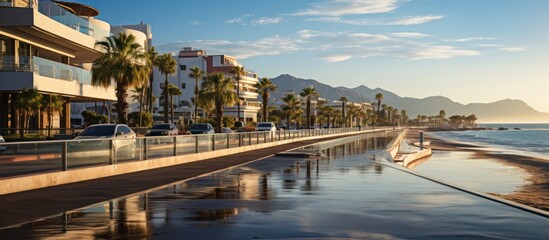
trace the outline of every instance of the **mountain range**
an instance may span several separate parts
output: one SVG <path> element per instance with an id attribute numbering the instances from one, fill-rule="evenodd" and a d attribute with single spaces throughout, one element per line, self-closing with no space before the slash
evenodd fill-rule
<path id="1" fill-rule="evenodd" d="M 466 115 L 475 114 L 480 122 L 549 122 L 549 113 L 540 112 L 534 109 L 521 100 L 506 99 L 490 103 L 479 103 L 461 104 L 443 96 L 434 96 L 423 98 L 402 97 L 390 91 L 379 88 L 372 89 L 363 85 L 354 88 L 340 87 L 333 87 L 313 79 L 306 79 L 298 78 L 287 74 L 283 74 L 275 78 L 271 78 L 272 82 L 278 86 L 278 91 L 273 93 L 273 98 L 279 98 L 287 91 L 294 91 L 298 93 L 303 89 L 312 86 L 320 93 L 322 97 L 328 100 L 339 100 L 340 96 L 345 96 L 351 101 L 355 102 L 372 101 L 377 93 L 381 93 L 385 96 L 381 102 L 399 109 L 405 109 L 410 117 L 413 118 L 418 115 L 438 115 L 440 110 L 445 110 L 447 117 L 454 115 Z"/>

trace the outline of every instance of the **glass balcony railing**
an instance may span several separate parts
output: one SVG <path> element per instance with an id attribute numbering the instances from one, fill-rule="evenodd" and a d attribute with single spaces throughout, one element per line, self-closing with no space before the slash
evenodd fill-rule
<path id="1" fill-rule="evenodd" d="M 83 84 L 91 84 L 91 71 L 61 63 L 45 59 L 38 57 L 33 57 L 32 66 L 33 72 L 41 76 L 70 81 L 76 81 Z"/>
<path id="2" fill-rule="evenodd" d="M 36 8 L 37 4 L 38 11 L 42 14 L 62 24 L 82 33 L 92 37 L 98 41 L 103 41 L 106 36 L 107 38 L 110 34 L 110 31 L 99 27 L 94 25 L 84 18 L 78 16 L 62 8 L 55 3 L 50 0 L 0 0 L 0 7 L 11 7 L 32 8 Z"/>
<path id="3" fill-rule="evenodd" d="M 108 37 L 110 33 L 108 31 L 96 26 L 85 19 L 81 17 L 75 15 L 64 9 L 60 7 L 55 3 L 49 0 L 39 0 L 38 7 L 39 12 L 51 18 L 56 21 L 74 29 L 84 34 L 94 37 L 98 41 L 103 41 L 105 37 Z"/>

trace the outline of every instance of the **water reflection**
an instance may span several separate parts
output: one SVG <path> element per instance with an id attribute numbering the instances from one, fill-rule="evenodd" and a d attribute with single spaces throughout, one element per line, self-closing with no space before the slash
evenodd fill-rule
<path id="1" fill-rule="evenodd" d="M 548 225 L 547 220 L 539 218 L 423 180 L 371 161 L 369 157 L 377 152 L 391 140 L 391 136 L 380 135 L 372 138 L 358 139 L 344 145 L 321 148 L 323 156 L 314 158 L 298 158 L 274 157 L 192 180 L 175 184 L 170 187 L 100 204 L 80 210 L 70 212 L 17 227 L 0 231 L 0 239 L 22 238 L 83 239 L 101 238 L 106 239 L 148 238 L 173 239 L 188 237 L 200 239 L 290 238 L 351 238 L 356 237 L 409 238 L 436 238 L 444 235 L 441 229 L 450 229 L 457 235 L 465 233 L 480 236 L 511 238 L 524 235 L 524 229 L 534 229 L 528 231 L 531 236 L 547 236 L 534 225 Z M 490 218 L 485 216 L 495 215 L 502 218 Z"/>

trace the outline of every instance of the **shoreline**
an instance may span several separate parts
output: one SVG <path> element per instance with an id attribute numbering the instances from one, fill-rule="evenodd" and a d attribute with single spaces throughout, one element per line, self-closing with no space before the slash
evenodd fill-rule
<path id="1" fill-rule="evenodd" d="M 517 167 L 528 173 L 528 177 L 526 180 L 530 183 L 521 186 L 519 190 L 509 194 L 503 194 L 487 193 L 492 195 L 544 210 L 549 211 L 549 161 L 535 157 L 504 153 L 496 153 L 488 151 L 477 145 L 453 142 L 445 139 L 435 138 L 430 135 L 426 132 L 424 141 L 431 141 L 429 146 L 432 150 L 439 151 L 443 151 L 468 152 L 473 153 L 478 157 L 491 159 L 506 165 Z M 415 142 L 419 141 L 419 129 L 410 129 L 405 139 L 411 142 Z"/>

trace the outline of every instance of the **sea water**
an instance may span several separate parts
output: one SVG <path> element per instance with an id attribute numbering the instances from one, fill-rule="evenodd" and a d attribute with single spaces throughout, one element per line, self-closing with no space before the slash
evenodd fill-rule
<path id="1" fill-rule="evenodd" d="M 436 138 L 470 144 L 485 148 L 493 152 L 508 154 L 515 154 L 535 157 L 545 159 L 549 161 L 549 124 L 479 124 L 483 127 L 487 127 L 495 130 L 487 130 L 475 131 L 477 130 L 464 131 L 433 132 L 429 134 Z M 510 130 L 497 130 L 501 127 L 506 128 Z"/>

